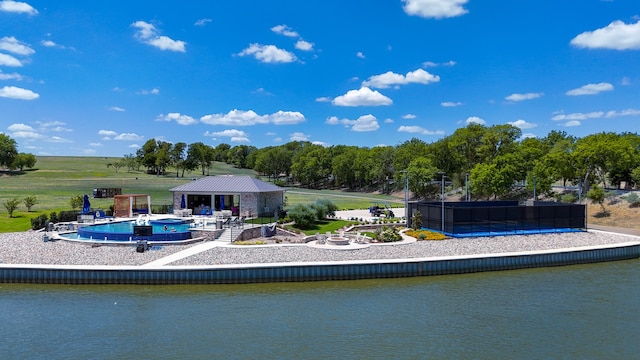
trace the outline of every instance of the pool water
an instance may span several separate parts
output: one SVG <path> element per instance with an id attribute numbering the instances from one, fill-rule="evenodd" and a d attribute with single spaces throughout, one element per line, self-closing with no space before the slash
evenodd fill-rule
<path id="1" fill-rule="evenodd" d="M 175 241 L 191 239 L 190 224 L 179 220 L 160 220 L 149 222 L 152 227 L 152 235 L 142 237 L 133 235 L 134 229 L 136 222 L 118 222 L 86 226 L 78 228 L 77 237 L 69 236 L 75 239 L 84 240 L 132 241 L 140 240 L 159 241 Z"/>

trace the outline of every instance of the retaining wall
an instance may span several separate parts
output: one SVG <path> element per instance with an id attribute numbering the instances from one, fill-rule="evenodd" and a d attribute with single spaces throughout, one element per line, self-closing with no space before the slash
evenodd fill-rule
<path id="1" fill-rule="evenodd" d="M 76 284 L 233 284 L 247 283 L 337 280 L 423 276 L 453 274 L 581 264 L 640 258 L 640 241 L 603 247 L 589 247 L 551 251 L 539 251 L 518 253 L 412 259 L 375 260 L 340 262 L 292 263 L 204 266 L 185 266 L 181 267 L 163 266 L 152 268 L 143 268 L 135 266 L 74 266 L 52 265 L 22 265 L 0 264 L 0 282 L 7 283 Z"/>

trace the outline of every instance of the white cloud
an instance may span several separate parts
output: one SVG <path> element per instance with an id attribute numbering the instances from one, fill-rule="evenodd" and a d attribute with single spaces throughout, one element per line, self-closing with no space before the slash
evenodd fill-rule
<path id="1" fill-rule="evenodd" d="M 356 53 L 356 56 L 359 58 L 364 59 L 365 57 L 365 55 L 361 52 L 360 51 Z"/>
<path id="2" fill-rule="evenodd" d="M 295 45 L 295 48 L 304 51 L 311 51 L 313 50 L 313 46 L 314 44 L 313 43 L 300 39 L 302 40 L 298 40 Z"/>
<path id="3" fill-rule="evenodd" d="M 537 124 L 527 122 L 527 121 L 520 119 L 513 122 L 508 122 L 508 124 L 516 127 L 522 129 L 528 129 L 532 128 L 537 127 Z"/>
<path id="4" fill-rule="evenodd" d="M 360 132 L 366 132 L 378 130 L 380 126 L 375 116 L 368 114 L 369 115 L 364 115 L 355 120 L 345 119 L 339 119 L 333 115 L 324 122 L 331 125 L 341 124 L 349 128 L 353 131 Z"/>
<path id="5" fill-rule="evenodd" d="M 249 45 L 249 47 L 241 51 L 238 55 L 243 56 L 252 55 L 258 60 L 265 63 L 288 63 L 296 61 L 297 57 L 292 53 L 282 49 L 277 48 L 275 45 L 265 45 L 254 43 Z"/>
<path id="6" fill-rule="evenodd" d="M 25 13 L 29 15 L 34 15 L 38 14 L 38 11 L 30 5 L 24 2 L 13 1 L 9 0 L 0 1 L 0 11 L 8 12 L 21 13 Z"/>
<path id="7" fill-rule="evenodd" d="M 441 106 L 446 107 L 453 107 L 462 106 L 463 104 L 462 102 L 458 102 L 446 101 L 448 102 L 443 102 L 442 101 Z"/>
<path id="8" fill-rule="evenodd" d="M 156 95 L 160 93 L 160 91 L 158 88 L 154 88 L 150 90 L 142 90 L 138 92 L 138 94 L 145 95 Z"/>
<path id="9" fill-rule="evenodd" d="M 310 137 L 310 136 L 301 132 L 295 132 L 290 135 L 290 141 L 308 141 Z"/>
<path id="10" fill-rule="evenodd" d="M 166 36 L 159 36 L 148 41 L 148 45 L 149 44 L 158 48 L 162 50 L 167 50 L 179 52 L 185 52 L 185 48 L 186 42 L 178 40 L 174 40 Z"/>
<path id="11" fill-rule="evenodd" d="M 544 93 L 540 92 L 536 93 L 515 93 L 505 97 L 505 100 L 513 102 L 517 102 L 527 100 L 535 99 L 540 97 L 544 95 Z"/>
<path id="12" fill-rule="evenodd" d="M 413 15 L 428 18 L 437 18 L 435 19 L 454 17 L 463 15 L 468 12 L 463 6 L 469 0 L 402 0 L 405 4 L 403 7 L 404 11 L 409 15 Z"/>
<path id="13" fill-rule="evenodd" d="M 580 34 L 571 40 L 571 45 L 581 48 L 603 49 L 626 50 L 636 50 L 640 49 L 640 20 L 634 24 L 626 24 L 619 20 L 611 22 L 608 26 L 592 31 L 587 31 Z"/>
<path id="14" fill-rule="evenodd" d="M 282 138 L 281 137 L 277 137 L 273 139 L 274 144 L 275 143 L 279 143 L 282 142 Z"/>
<path id="15" fill-rule="evenodd" d="M 617 112 L 619 111 L 609 111 L 605 114 L 604 118 L 610 118 L 624 116 L 640 116 L 640 110 L 634 109 L 628 109 Z"/>
<path id="16" fill-rule="evenodd" d="M 485 120 L 481 118 L 476 116 L 473 116 L 466 119 L 465 122 L 467 125 L 472 124 L 476 124 L 485 125 L 486 123 L 486 121 Z"/>
<path id="17" fill-rule="evenodd" d="M 333 100 L 329 97 L 319 97 L 314 100 L 317 102 L 330 102 Z"/>
<path id="18" fill-rule="evenodd" d="M 590 119 L 596 119 L 605 118 L 609 119 L 613 118 L 629 116 L 640 116 L 640 109 L 627 109 L 619 111 L 612 110 L 607 112 L 599 111 L 584 113 L 558 114 L 550 118 L 554 121 L 578 121 Z"/>
<path id="19" fill-rule="evenodd" d="M 13 86 L 6 86 L 0 89 L 0 97 L 24 100 L 34 100 L 39 98 L 39 94 L 36 93 L 30 90 L 17 87 Z"/>
<path id="20" fill-rule="evenodd" d="M 248 142 L 250 141 L 246 133 L 243 131 L 235 129 L 229 129 L 224 131 L 216 132 L 205 132 L 204 136 L 211 136 L 215 138 L 218 137 L 229 137 L 231 142 Z"/>
<path id="21" fill-rule="evenodd" d="M 43 138 L 43 135 L 39 133 L 32 127 L 28 125 L 20 123 L 12 124 L 7 128 L 11 133 L 11 137 L 26 139 L 39 139 Z"/>
<path id="22" fill-rule="evenodd" d="M 394 122 L 393 119 L 390 118 L 386 118 L 384 121 L 384 123 L 392 123 Z"/>
<path id="23" fill-rule="evenodd" d="M 299 34 L 286 25 L 278 25 L 273 27 L 272 26 L 271 30 L 276 33 L 279 34 L 289 37 L 299 37 Z"/>
<path id="24" fill-rule="evenodd" d="M 363 87 L 358 90 L 350 90 L 345 94 L 337 97 L 331 102 L 337 106 L 382 106 L 391 105 L 393 101 L 376 90 L 373 91 L 367 87 Z"/>
<path id="25" fill-rule="evenodd" d="M 101 143 L 97 143 L 91 142 L 93 143 L 89 143 L 89 146 L 96 147 L 100 147 L 105 146 Z"/>
<path id="26" fill-rule="evenodd" d="M 136 141 L 141 140 L 145 137 L 136 134 L 134 133 L 121 133 L 114 137 L 114 140 L 131 141 Z"/>
<path id="27" fill-rule="evenodd" d="M 41 41 L 41 44 L 46 47 L 56 47 L 57 45 L 54 41 L 50 40 L 45 40 Z"/>
<path id="28" fill-rule="evenodd" d="M 30 131 L 34 131 L 36 130 L 32 127 L 28 125 L 21 123 L 17 123 L 15 124 L 11 124 L 8 128 L 9 131 L 15 132 L 24 131 L 28 132 Z"/>
<path id="29" fill-rule="evenodd" d="M 111 106 L 113 107 L 109 107 L 108 110 L 113 111 L 120 112 L 124 112 L 127 111 L 123 108 L 116 106 Z"/>
<path id="30" fill-rule="evenodd" d="M 560 126 L 571 127 L 580 126 L 581 124 L 581 122 L 577 120 L 572 120 L 565 123 L 560 125 Z"/>
<path id="31" fill-rule="evenodd" d="M 604 112 L 600 111 L 596 112 L 584 113 L 582 113 L 560 114 L 556 115 L 551 118 L 554 121 L 577 120 L 583 120 L 595 118 L 602 118 L 605 114 Z"/>
<path id="32" fill-rule="evenodd" d="M 416 117 L 416 115 L 412 114 L 406 114 L 401 117 L 404 119 L 415 119 Z"/>
<path id="33" fill-rule="evenodd" d="M 44 132 L 70 132 L 74 131 L 70 129 L 66 127 L 65 128 L 66 123 L 59 121 L 54 121 L 44 122 L 36 121 L 36 122 L 39 126 L 39 131 Z"/>
<path id="34" fill-rule="evenodd" d="M 22 62 L 16 58 L 10 55 L 0 53 L 0 66 L 21 67 L 23 66 Z"/>
<path id="35" fill-rule="evenodd" d="M 597 94 L 601 92 L 608 91 L 612 91 L 614 88 L 612 84 L 604 82 L 601 83 L 584 85 L 578 88 L 567 91 L 565 95 L 573 96 L 588 95 L 592 95 Z"/>
<path id="36" fill-rule="evenodd" d="M 53 136 L 47 141 L 58 143 L 71 143 L 74 141 L 57 136 Z"/>
<path id="37" fill-rule="evenodd" d="M 537 136 L 535 134 L 531 133 L 523 133 L 521 136 L 522 139 L 532 138 L 536 138 Z"/>
<path id="38" fill-rule="evenodd" d="M 138 149 L 142 147 L 138 144 L 132 144 L 127 147 L 133 149 Z"/>
<path id="39" fill-rule="evenodd" d="M 21 75 L 17 73 L 3 73 L 1 69 L 0 72 L 0 80 L 15 80 L 20 81 L 23 79 Z"/>
<path id="40" fill-rule="evenodd" d="M 15 54 L 27 56 L 34 54 L 35 52 L 34 50 L 24 43 L 16 39 L 16 38 L 12 36 L 10 37 L 4 37 L 0 39 L 0 50 L 4 50 Z"/>
<path id="41" fill-rule="evenodd" d="M 405 75 L 394 73 L 389 71 L 383 74 L 371 76 L 368 80 L 362 82 L 362 86 L 365 86 L 375 88 L 387 88 L 396 85 L 403 85 L 413 83 L 427 84 L 433 82 L 439 82 L 439 76 L 431 74 L 421 68 L 414 71 L 409 72 Z"/>
<path id="42" fill-rule="evenodd" d="M 99 135 L 109 137 L 113 137 L 117 135 L 118 133 L 114 131 L 108 130 L 99 130 L 98 133 Z"/>
<path id="43" fill-rule="evenodd" d="M 167 50 L 179 52 L 186 52 L 185 48 L 186 42 L 178 40 L 174 40 L 166 36 L 159 36 L 157 28 L 152 24 L 142 21 L 137 21 L 131 25 L 131 26 L 137 29 L 135 36 L 138 41 L 145 43 L 163 50 Z"/>
<path id="44" fill-rule="evenodd" d="M 204 26 L 208 23 L 212 22 L 212 19 L 207 18 L 203 18 L 196 21 L 194 25 L 197 26 Z"/>
<path id="45" fill-rule="evenodd" d="M 190 116 L 178 113 L 169 113 L 166 115 L 162 114 L 158 116 L 156 120 L 161 121 L 167 121 L 165 122 L 174 121 L 180 125 L 188 125 L 195 124 L 199 121 Z"/>
<path id="46" fill-rule="evenodd" d="M 415 133 L 416 133 L 424 135 L 440 135 L 445 133 L 441 130 L 433 131 L 425 129 L 419 126 L 400 126 L 397 130 L 398 132 Z"/>
<path id="47" fill-rule="evenodd" d="M 447 62 L 439 63 L 429 61 L 423 62 L 422 66 L 425 68 L 431 67 L 446 66 L 453 66 L 457 63 L 455 61 L 451 60 Z"/>
<path id="48" fill-rule="evenodd" d="M 285 111 L 279 111 L 273 114 L 259 115 L 252 110 L 247 111 L 234 109 L 225 114 L 213 114 L 202 116 L 199 120 L 205 124 L 214 125 L 241 126 L 249 126 L 259 124 L 270 124 L 281 125 L 296 124 L 304 122 L 306 120 L 303 114 L 299 112 Z"/>

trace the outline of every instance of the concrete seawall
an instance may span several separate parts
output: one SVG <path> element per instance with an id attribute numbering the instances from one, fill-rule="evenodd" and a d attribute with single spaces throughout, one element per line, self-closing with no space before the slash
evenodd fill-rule
<path id="1" fill-rule="evenodd" d="M 160 285 L 179 284 L 240 284 L 245 283 L 344 280 L 442 275 L 570 265 L 640 258 L 640 241 L 619 244 L 550 250 L 511 253 L 400 259 L 318 262 L 196 266 L 159 266 L 155 267 L 121 266 L 38 265 L 16 264 L 0 264 L 0 283 L 76 284 L 156 284 Z"/>

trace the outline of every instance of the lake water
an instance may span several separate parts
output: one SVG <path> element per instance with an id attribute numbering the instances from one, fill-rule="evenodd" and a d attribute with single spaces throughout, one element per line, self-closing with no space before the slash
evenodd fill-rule
<path id="1" fill-rule="evenodd" d="M 609 263 L 449 276 L 329 282 L 254 284 L 250 285 L 164 286 L 79 286 L 0 284 L 0 359 L 129 359 L 133 358 L 184 359 L 242 358 L 247 359 L 498 359 L 630 359 L 640 357 L 640 259 Z"/>

